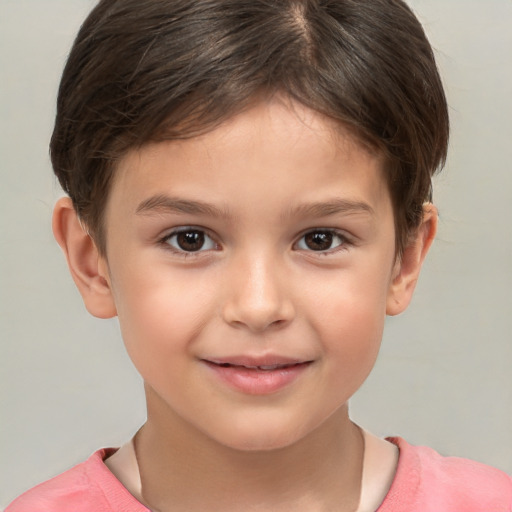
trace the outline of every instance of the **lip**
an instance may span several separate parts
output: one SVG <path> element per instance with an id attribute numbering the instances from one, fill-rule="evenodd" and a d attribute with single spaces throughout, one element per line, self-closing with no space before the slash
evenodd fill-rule
<path id="1" fill-rule="evenodd" d="M 296 359 L 275 355 L 268 355 L 264 356 L 241 356 L 203 359 L 201 360 L 214 374 L 218 378 L 239 392 L 250 395 L 266 395 L 275 393 L 289 386 L 301 376 L 309 367 L 313 361 Z"/>

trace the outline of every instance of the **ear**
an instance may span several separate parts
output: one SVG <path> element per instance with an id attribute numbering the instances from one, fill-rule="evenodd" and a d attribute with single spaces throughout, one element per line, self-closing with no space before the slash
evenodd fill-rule
<path id="1" fill-rule="evenodd" d="M 54 209 L 52 227 L 55 238 L 65 254 L 72 277 L 82 297 L 87 310 L 94 316 L 101 318 L 110 318 L 116 316 L 116 310 L 108 274 L 108 266 L 105 258 L 101 257 L 92 238 L 82 226 L 75 210 L 69 197 L 65 197 L 58 200 Z"/>
<path id="2" fill-rule="evenodd" d="M 393 274 L 393 279 L 389 288 L 387 301 L 386 314 L 391 315 L 396 315 L 402 313 L 410 303 L 419 275 L 423 262 L 430 247 L 433 241 L 437 230 L 438 212 L 434 205 L 427 203 L 423 209 L 423 219 L 413 238 L 405 249 L 400 260 L 396 262 Z"/>

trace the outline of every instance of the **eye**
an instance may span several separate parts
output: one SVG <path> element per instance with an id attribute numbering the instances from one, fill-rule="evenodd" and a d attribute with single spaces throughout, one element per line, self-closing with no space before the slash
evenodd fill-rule
<path id="1" fill-rule="evenodd" d="M 161 241 L 171 246 L 175 250 L 179 252 L 197 252 L 215 249 L 217 245 L 205 232 L 199 229 L 189 228 L 185 228 L 176 231 L 170 234 Z"/>
<path id="2" fill-rule="evenodd" d="M 301 250 L 320 252 L 326 252 L 347 244 L 347 241 L 345 237 L 335 231 L 329 230 L 315 230 L 307 233 L 301 237 L 296 246 Z"/>

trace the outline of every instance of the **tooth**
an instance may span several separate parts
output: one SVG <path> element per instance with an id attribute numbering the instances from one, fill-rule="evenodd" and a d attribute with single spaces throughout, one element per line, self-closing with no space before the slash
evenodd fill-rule
<path id="1" fill-rule="evenodd" d="M 273 365 L 261 365 L 257 366 L 245 365 L 239 365 L 248 369 L 250 369 L 268 371 L 284 368 L 286 368 L 293 365 L 287 364 L 277 364 Z"/>

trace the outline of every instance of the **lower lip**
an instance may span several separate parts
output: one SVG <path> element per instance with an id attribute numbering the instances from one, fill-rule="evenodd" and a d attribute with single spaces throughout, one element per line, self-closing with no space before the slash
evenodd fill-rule
<path id="1" fill-rule="evenodd" d="M 308 369 L 311 363 L 307 362 L 294 365 L 273 370 L 266 370 L 252 369 L 241 366 L 222 366 L 208 361 L 204 361 L 208 367 L 214 371 L 217 376 L 227 383 L 233 388 L 243 393 L 253 395 L 265 395 L 277 392 L 293 383 L 296 380 Z"/>

